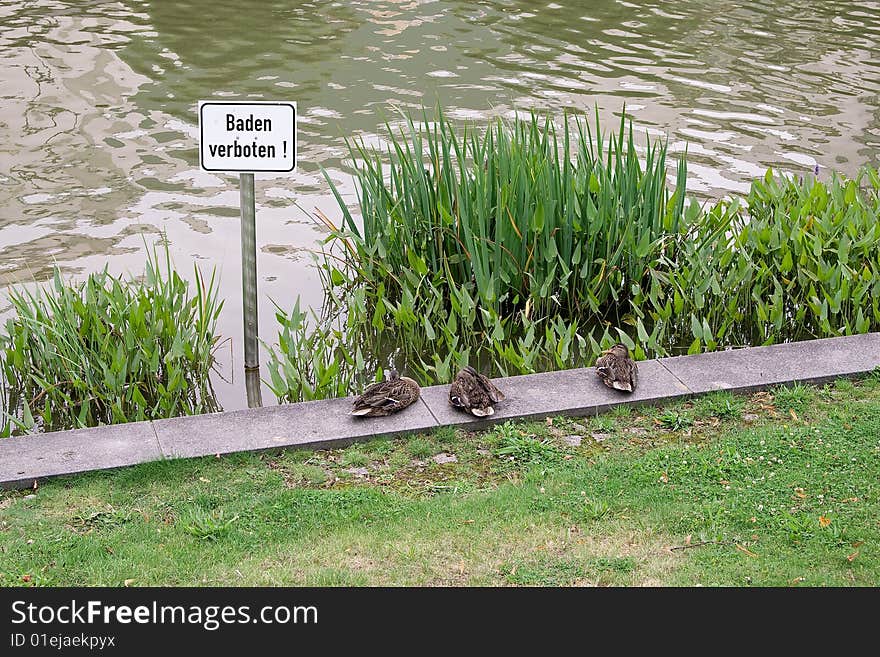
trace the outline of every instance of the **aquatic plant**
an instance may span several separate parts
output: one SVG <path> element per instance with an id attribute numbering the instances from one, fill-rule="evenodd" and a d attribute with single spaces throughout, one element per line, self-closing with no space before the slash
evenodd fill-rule
<path id="1" fill-rule="evenodd" d="M 282 352 L 270 361 L 271 387 L 282 402 L 320 396 L 322 389 L 353 392 L 367 378 L 381 378 L 381 367 L 392 360 L 425 385 L 450 381 L 458 368 L 469 362 L 497 376 L 591 365 L 602 349 L 622 341 L 640 358 L 864 332 L 880 327 L 880 221 L 880 185 L 876 169 L 864 168 L 853 181 L 832 173 L 826 182 L 777 175 L 772 171 L 753 183 L 749 196 L 703 205 L 685 198 L 686 160 L 679 158 L 674 186 L 669 186 L 665 143 L 648 141 L 641 151 L 623 118 L 618 131 L 603 138 L 599 125 L 566 116 L 559 127 L 548 117 L 498 119 L 483 130 L 455 126 L 438 111 L 438 121 L 404 119 L 397 127 L 387 125 L 390 147 L 382 154 L 355 139 L 348 142 L 355 173 L 360 217 L 353 214 L 328 176 L 340 208 L 340 220 L 316 215 L 329 232 L 318 264 L 325 295 L 323 313 L 307 331 L 302 322 L 279 311 L 282 326 L 293 322 L 298 331 L 281 331 Z M 332 386 L 297 383 L 313 364 L 333 370 Z"/>
<path id="2" fill-rule="evenodd" d="M 659 282 L 653 295 L 637 294 L 632 297 L 632 307 L 665 325 L 664 345 L 668 351 L 687 344 L 690 354 L 730 345 L 747 346 L 869 332 L 880 327 L 880 177 L 877 170 L 866 166 L 851 180 L 832 172 L 827 182 L 776 175 L 769 169 L 764 178 L 753 182 L 747 199 L 717 203 L 700 217 L 679 250 L 679 257 L 657 272 Z"/>
<path id="3" fill-rule="evenodd" d="M 409 282 L 398 278 L 408 269 L 440 286 L 465 288 L 481 308 L 492 308 L 507 314 L 531 303 L 533 313 L 554 312 L 576 317 L 597 312 L 606 319 L 618 319 L 620 288 L 643 279 L 646 265 L 682 229 L 686 167 L 679 161 L 677 186 L 671 194 L 668 188 L 665 144 L 646 143 L 644 166 L 622 117 L 619 132 L 610 136 L 604 148 L 597 117 L 595 138 L 588 122 L 566 116 L 560 135 L 550 117 L 494 121 L 481 134 L 466 125 L 459 134 L 439 110 L 439 121 L 417 127 L 409 117 L 399 132 L 388 126 L 392 150 L 389 163 L 357 140 L 348 143 L 356 168 L 362 227 L 354 219 L 328 177 L 342 209 L 344 231 L 334 232 L 347 246 L 339 252 L 355 275 L 365 283 L 385 282 L 384 296 L 394 301 L 403 297 Z"/>
<path id="4" fill-rule="evenodd" d="M 276 397 L 302 401 L 346 396 L 357 386 L 382 378 L 382 367 L 377 368 L 376 375 L 370 378 L 376 360 L 374 356 L 365 357 L 363 348 L 354 342 L 359 333 L 356 329 L 347 333 L 337 322 L 323 322 L 313 314 L 311 323 L 307 313 L 300 310 L 300 304 L 298 299 L 289 315 L 278 309 L 276 316 L 281 328 L 278 335 L 278 350 L 269 347 L 269 361 L 266 366 L 271 378 L 269 384 Z"/>
<path id="5" fill-rule="evenodd" d="M 142 281 L 109 275 L 107 268 L 78 283 L 64 281 L 56 266 L 51 285 L 32 292 L 24 288 L 11 288 L 10 297 L 14 310 L 0 338 L 4 409 L 2 434 L 74 428 L 218 411 L 209 376 L 214 361 L 212 353 L 218 340 L 214 327 L 223 304 L 218 299 L 213 272 L 208 282 L 195 267 L 195 294 L 189 294 L 189 284 L 173 269 L 166 246 L 163 265 L 155 248 L 149 253 Z"/>

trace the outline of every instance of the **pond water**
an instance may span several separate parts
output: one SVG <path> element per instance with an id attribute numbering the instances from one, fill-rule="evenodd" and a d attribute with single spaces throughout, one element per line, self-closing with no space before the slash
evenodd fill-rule
<path id="1" fill-rule="evenodd" d="M 340 215 L 319 170 L 323 166 L 354 203 L 354 190 L 345 161 L 345 136 L 362 135 L 369 144 L 382 144 L 383 122 L 441 101 L 450 119 L 480 122 L 521 109 L 592 111 L 597 106 L 605 128 L 615 127 L 624 104 L 639 131 L 668 136 L 671 151 L 689 150 L 689 190 L 706 199 L 747 190 L 749 180 L 771 167 L 793 173 L 833 169 L 852 175 L 862 164 L 880 164 L 880 2 L 738 1 L 713 0 L 556 2 L 405 0 L 329 2 L 191 0 L 178 1 L 3 0 L 0 9 L 0 285 L 46 278 L 54 262 L 75 278 L 109 265 L 111 271 L 141 273 L 144 265 L 143 239 L 151 243 L 165 230 L 177 268 L 189 275 L 194 260 L 205 272 L 216 266 L 226 303 L 219 327 L 224 339 L 215 387 L 226 410 L 247 407 L 243 377 L 238 176 L 203 173 L 198 167 L 196 106 L 201 99 L 289 100 L 298 102 L 299 166 L 294 174 L 256 174 L 260 337 L 271 343 L 276 335 L 273 301 L 289 310 L 298 294 L 306 305 L 320 305 L 321 293 L 309 252 L 323 233 L 310 215 L 317 207 L 336 220 Z M 274 403 L 274 396 L 264 387 L 263 403 Z"/>

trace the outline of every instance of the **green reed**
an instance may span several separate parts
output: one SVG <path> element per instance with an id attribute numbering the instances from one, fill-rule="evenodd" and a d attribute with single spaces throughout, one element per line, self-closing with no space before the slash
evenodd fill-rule
<path id="1" fill-rule="evenodd" d="M 620 288 L 645 278 L 647 263 L 683 229 L 685 162 L 680 159 L 674 191 L 667 186 L 666 145 L 648 142 L 642 160 L 622 117 L 619 131 L 603 145 L 597 115 L 594 135 L 588 122 L 567 115 L 559 131 L 550 118 L 532 114 L 529 119 L 495 120 L 482 133 L 467 125 L 459 133 L 438 109 L 439 120 L 416 125 L 409 117 L 398 131 L 387 125 L 391 145 L 390 162 L 355 139 L 348 144 L 356 167 L 362 226 L 354 219 L 328 177 L 343 214 L 343 230 L 333 233 L 347 245 L 340 252 L 350 273 L 366 284 L 386 281 L 384 293 L 391 300 L 403 299 L 408 283 L 400 279 L 401 271 L 412 270 L 439 286 L 464 288 L 481 307 L 507 313 L 530 306 L 531 312 L 583 317 L 597 313 L 619 322 Z"/>
<path id="2" fill-rule="evenodd" d="M 195 295 L 189 293 L 189 284 L 173 270 L 166 246 L 163 266 L 155 250 L 148 254 L 143 280 L 125 279 L 109 274 L 106 268 L 79 283 L 64 282 L 56 266 L 51 286 L 32 292 L 25 289 L 12 289 L 9 296 L 16 314 L 6 322 L 5 332 L 1 336 L 4 415 L 2 434 L 83 427 L 200 413 L 218 410 L 209 378 L 216 342 L 215 325 L 223 303 L 218 300 L 213 273 L 207 282 L 195 267 Z"/>
<path id="3" fill-rule="evenodd" d="M 357 182 L 360 219 L 355 218 L 328 177 L 340 207 L 340 222 L 318 215 L 329 232 L 319 267 L 325 294 L 324 314 L 305 329 L 298 306 L 290 318 L 279 312 L 282 329 L 282 352 L 271 361 L 272 389 L 283 402 L 353 391 L 392 362 L 426 384 L 448 382 L 457 368 L 469 362 L 499 376 L 589 365 L 611 343 L 623 341 L 641 358 L 863 332 L 880 328 L 877 297 L 880 290 L 880 186 L 876 169 L 866 168 L 852 181 L 833 174 L 827 183 L 773 175 L 754 182 L 748 196 L 701 207 L 695 200 L 685 203 L 686 161 L 678 160 L 674 187 L 667 183 L 666 144 L 649 141 L 641 150 L 634 143 L 632 126 L 621 120 L 618 132 L 604 138 L 599 125 L 566 116 L 560 127 L 539 115 L 494 122 L 480 132 L 471 126 L 456 127 L 439 113 L 438 121 L 387 126 L 391 145 L 386 153 L 373 152 L 357 139 L 349 142 Z M 332 383 L 319 384 L 315 372 L 333 369 Z"/>

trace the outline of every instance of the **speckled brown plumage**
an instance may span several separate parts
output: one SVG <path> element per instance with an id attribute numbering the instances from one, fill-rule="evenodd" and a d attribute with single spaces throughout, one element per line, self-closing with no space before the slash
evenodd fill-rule
<path id="1" fill-rule="evenodd" d="M 470 366 L 467 366 L 458 372 L 450 387 L 449 394 L 449 403 L 453 406 L 469 412 L 478 417 L 483 417 L 495 414 L 493 405 L 505 399 L 505 395 L 492 383 L 490 379 Z"/>
<path id="2" fill-rule="evenodd" d="M 601 377 L 604 384 L 612 389 L 628 392 L 633 392 L 637 386 L 638 378 L 638 369 L 636 363 L 630 356 L 628 348 L 622 344 L 617 344 L 603 352 L 596 362 L 596 374 Z"/>
<path id="3" fill-rule="evenodd" d="M 351 415 L 360 416 L 386 416 L 399 411 L 410 405 L 420 397 L 420 388 L 417 382 L 408 377 L 401 377 L 396 369 L 390 372 L 388 378 L 384 381 L 374 383 L 367 387 L 362 394 L 355 398 Z"/>

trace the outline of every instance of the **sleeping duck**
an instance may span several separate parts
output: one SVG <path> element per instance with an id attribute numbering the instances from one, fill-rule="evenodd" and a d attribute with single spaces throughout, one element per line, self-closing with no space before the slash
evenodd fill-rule
<path id="1" fill-rule="evenodd" d="M 458 372 L 450 387 L 449 394 L 449 403 L 453 406 L 464 410 L 478 417 L 484 417 L 494 414 L 494 408 L 492 404 L 497 403 L 505 399 L 505 395 L 493 385 L 489 378 L 477 371 L 472 367 L 468 365 Z"/>
<path id="2" fill-rule="evenodd" d="M 386 380 L 369 385 L 362 394 L 354 399 L 351 415 L 360 416 L 386 416 L 399 411 L 410 405 L 420 397 L 420 387 L 416 381 L 408 377 L 401 377 L 397 369 L 392 369 Z"/>
<path id="3" fill-rule="evenodd" d="M 605 385 L 616 390 L 631 392 L 635 390 L 638 378 L 638 369 L 636 363 L 630 356 L 628 348 L 619 342 L 607 350 L 603 351 L 601 356 L 597 360 L 595 365 L 597 375 L 601 377 Z"/>

